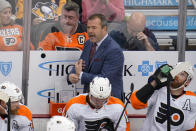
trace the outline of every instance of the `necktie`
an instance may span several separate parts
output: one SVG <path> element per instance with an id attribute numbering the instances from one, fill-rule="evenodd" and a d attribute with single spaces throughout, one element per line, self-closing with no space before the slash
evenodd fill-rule
<path id="1" fill-rule="evenodd" d="M 91 48 L 90 55 L 90 60 L 89 58 L 90 62 L 89 60 L 90 63 L 96 51 L 96 48 L 97 44 L 95 43 L 94 42 Z"/>

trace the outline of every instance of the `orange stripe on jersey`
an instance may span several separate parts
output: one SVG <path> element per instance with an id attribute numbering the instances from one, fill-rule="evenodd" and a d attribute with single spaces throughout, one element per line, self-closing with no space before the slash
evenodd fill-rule
<path id="1" fill-rule="evenodd" d="M 185 95 L 186 94 L 187 95 L 196 96 L 196 94 L 195 93 L 190 91 L 186 91 Z"/>
<path id="2" fill-rule="evenodd" d="M 142 109 L 147 107 L 147 102 L 146 104 L 142 102 L 137 98 L 136 93 L 138 91 L 134 92 L 131 96 L 131 102 L 132 106 L 136 109 Z"/>
<path id="3" fill-rule="evenodd" d="M 31 122 L 32 120 L 32 114 L 30 110 L 24 105 L 20 105 L 20 109 L 18 111 L 17 115 L 26 116 Z"/>
<path id="4" fill-rule="evenodd" d="M 54 33 L 49 33 L 45 38 L 44 40 L 39 42 L 39 48 L 45 50 L 66 50 L 66 48 L 71 48 L 81 50 L 83 50 L 84 46 L 84 44 L 89 38 L 86 32 L 81 33 L 77 33 L 73 34 L 69 37 L 68 38 L 67 34 L 63 34 L 63 32 L 52 32 Z"/>
<path id="5" fill-rule="evenodd" d="M 114 104 L 119 104 L 123 106 L 124 108 L 124 106 L 123 102 L 119 99 L 112 96 L 111 96 L 108 101 L 107 105 Z"/>
<path id="6" fill-rule="evenodd" d="M 75 97 L 68 101 L 68 102 L 65 107 L 66 112 L 72 104 L 77 104 L 75 103 L 80 104 L 86 104 L 86 97 L 88 96 L 84 95 L 80 95 L 80 96 Z"/>

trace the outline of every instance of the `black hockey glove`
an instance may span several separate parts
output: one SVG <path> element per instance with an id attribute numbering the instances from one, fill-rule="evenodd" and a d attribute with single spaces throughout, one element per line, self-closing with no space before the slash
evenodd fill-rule
<path id="1" fill-rule="evenodd" d="M 153 81 L 154 80 L 156 81 L 157 85 L 155 88 L 156 89 L 154 90 L 159 89 L 163 87 L 168 85 L 169 79 L 171 79 L 170 71 L 172 70 L 172 66 L 168 65 L 169 64 L 165 64 L 161 66 L 155 71 L 155 73 L 151 76 L 149 77 L 148 82 L 149 83 Z"/>

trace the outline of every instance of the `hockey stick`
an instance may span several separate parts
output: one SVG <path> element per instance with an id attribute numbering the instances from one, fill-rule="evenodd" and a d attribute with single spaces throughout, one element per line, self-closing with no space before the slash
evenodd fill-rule
<path id="1" fill-rule="evenodd" d="M 10 125 L 11 117 L 10 116 L 11 104 L 10 97 L 7 104 L 8 106 L 8 119 L 7 117 L 8 121 L 7 126 L 7 131 L 10 131 Z"/>
<path id="2" fill-rule="evenodd" d="M 170 83 L 172 80 L 172 79 L 171 75 L 168 76 L 167 87 L 167 131 L 170 131 L 171 129 L 171 116 L 170 103 Z"/>
<path id="3" fill-rule="evenodd" d="M 171 122 L 170 115 L 170 87 L 168 82 L 167 89 L 167 131 L 170 131 L 171 128 L 170 127 Z"/>
<path id="4" fill-rule="evenodd" d="M 131 87 L 130 88 L 131 92 L 128 94 L 127 95 L 125 98 L 126 99 L 126 103 L 124 108 L 118 121 L 114 130 L 115 131 L 117 131 L 117 129 L 121 120 L 122 117 L 127 107 L 128 103 L 132 103 L 130 102 L 130 98 L 133 92 L 134 88 L 134 84 L 132 83 L 131 82 Z"/>

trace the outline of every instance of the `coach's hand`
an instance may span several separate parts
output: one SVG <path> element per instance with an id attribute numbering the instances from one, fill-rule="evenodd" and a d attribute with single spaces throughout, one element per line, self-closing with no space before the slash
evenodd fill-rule
<path id="1" fill-rule="evenodd" d="M 72 84 L 76 84 L 79 80 L 79 76 L 76 74 L 69 74 L 69 80 Z"/>

